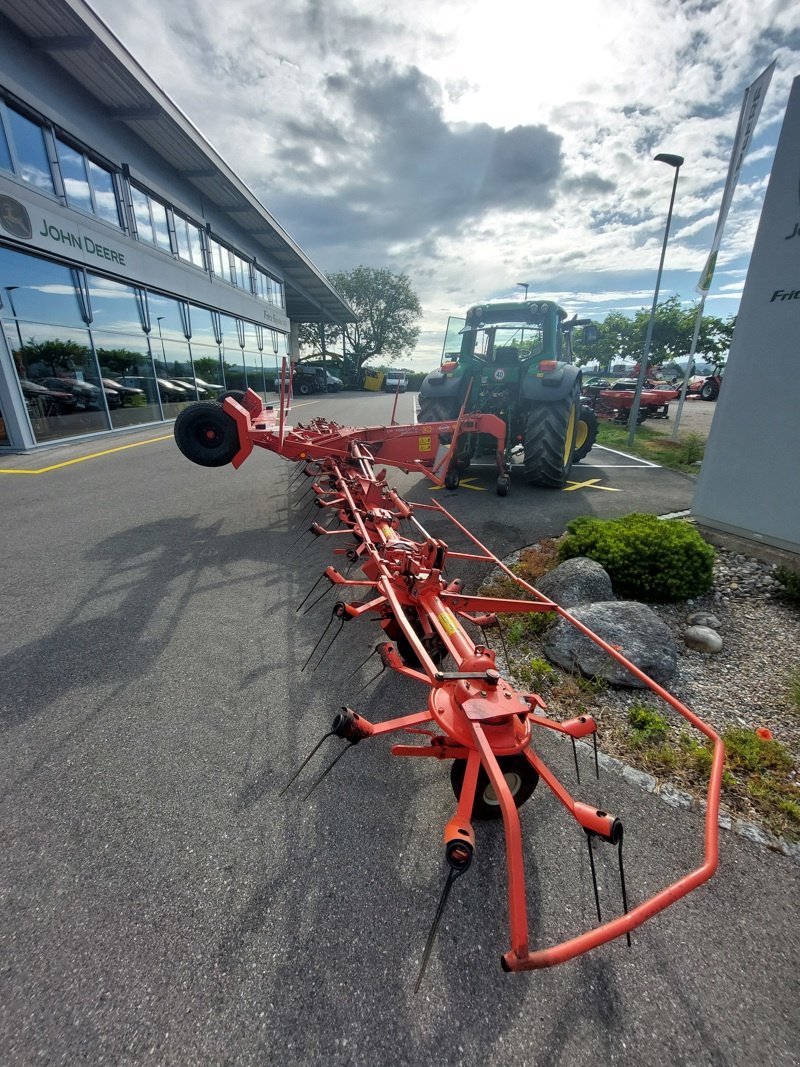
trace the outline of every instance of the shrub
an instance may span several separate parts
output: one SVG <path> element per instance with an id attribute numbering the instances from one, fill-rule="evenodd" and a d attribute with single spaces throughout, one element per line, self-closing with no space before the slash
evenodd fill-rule
<path id="1" fill-rule="evenodd" d="M 635 704 L 630 709 L 628 713 L 628 721 L 633 731 L 633 740 L 636 745 L 661 743 L 665 740 L 669 731 L 669 726 L 667 720 L 657 712 L 645 705 Z"/>
<path id="2" fill-rule="evenodd" d="M 776 578 L 781 586 L 781 593 L 782 597 L 791 603 L 800 606 L 800 574 L 784 566 L 780 566 L 775 573 Z"/>
<path id="3" fill-rule="evenodd" d="M 603 566 L 609 575 L 615 594 L 624 598 L 656 602 L 678 601 L 697 596 L 709 590 L 712 584 L 715 552 L 692 526 L 680 521 L 661 520 L 651 514 L 633 513 L 621 518 L 607 520 L 581 516 L 569 523 L 559 551 L 562 560 L 579 556 L 589 557 Z"/>

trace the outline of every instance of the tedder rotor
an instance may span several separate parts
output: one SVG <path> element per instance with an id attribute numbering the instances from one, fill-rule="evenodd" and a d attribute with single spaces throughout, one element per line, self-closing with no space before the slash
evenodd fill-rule
<path id="1" fill-rule="evenodd" d="M 264 407 L 259 395 L 249 390 L 217 402 L 197 402 L 180 413 L 174 426 L 177 445 L 188 458 L 205 466 L 240 465 L 256 445 L 297 463 L 298 477 L 307 476 L 318 519 L 307 528 L 314 537 L 329 539 L 334 557 L 347 564 L 346 573 L 331 563 L 306 596 L 305 605 L 321 583 L 338 595 L 329 622 L 305 664 L 324 658 L 345 624 L 371 618 L 383 632 L 374 652 L 383 666 L 420 683 L 426 695 L 419 711 L 375 723 L 350 707 L 341 708 L 330 729 L 287 784 L 286 791 L 327 737 L 339 738 L 346 746 L 312 785 L 312 790 L 348 749 L 364 740 L 408 734 L 390 749 L 395 756 L 449 760 L 456 807 L 443 832 L 448 873 L 421 966 L 419 984 L 452 882 L 469 868 L 475 851 L 474 820 L 502 818 L 507 860 L 510 948 L 500 957 L 503 969 L 517 972 L 561 963 L 633 930 L 710 878 L 718 861 L 718 811 L 724 752 L 719 736 L 683 704 L 565 610 L 515 575 L 439 503 L 408 503 L 387 483 L 385 466 L 421 472 L 441 483 L 435 456 L 443 444 L 454 450 L 459 432 L 451 421 L 420 426 L 344 427 L 322 419 L 289 427 L 282 395 L 279 411 Z M 588 713 L 559 723 L 547 716 L 543 697 L 504 678 L 484 633 L 500 626 L 500 616 L 546 613 L 567 621 L 619 663 L 712 743 L 713 755 L 708 788 L 702 864 L 643 901 L 629 905 L 622 863 L 623 826 L 613 814 L 573 797 L 542 758 L 535 742 L 543 730 L 570 738 L 574 755 L 576 739 L 593 739 L 597 771 L 596 722 Z M 528 923 L 520 809 L 541 780 L 585 834 L 588 843 L 598 919 L 597 926 L 550 947 L 532 947 Z M 461 580 L 447 577 L 446 565 L 461 559 L 498 567 L 521 587 L 524 599 L 465 594 Z M 621 886 L 622 913 L 604 923 L 601 917 L 593 853 L 594 842 L 617 848 Z M 421 520 L 427 512 L 446 519 L 474 546 L 472 552 L 450 551 L 446 542 L 428 533 Z M 502 455 L 502 422 L 493 415 L 463 415 L 458 419 L 470 421 L 469 432 L 495 434 Z M 348 577 L 355 565 L 361 576 Z M 470 636 L 477 628 L 483 640 Z"/>

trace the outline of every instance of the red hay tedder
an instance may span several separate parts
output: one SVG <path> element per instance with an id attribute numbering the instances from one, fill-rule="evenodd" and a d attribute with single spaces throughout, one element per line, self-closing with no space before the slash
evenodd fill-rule
<path id="1" fill-rule="evenodd" d="M 425 706 L 417 712 L 375 724 L 347 706 L 336 716 L 329 731 L 296 772 L 293 782 L 326 738 L 337 737 L 349 746 L 385 735 L 410 734 L 418 743 L 396 743 L 393 755 L 452 761 L 451 782 L 458 803 L 443 832 L 448 874 L 423 959 L 418 986 L 451 885 L 471 865 L 475 847 L 473 819 L 502 817 L 506 843 L 510 948 L 500 959 L 504 970 L 519 971 L 559 964 L 631 931 L 710 878 L 717 866 L 719 797 L 724 755 L 721 739 L 689 709 L 562 608 L 516 576 L 440 504 L 407 503 L 387 483 L 385 466 L 424 474 L 441 485 L 461 432 L 495 435 L 501 464 L 505 427 L 497 416 L 463 413 L 453 422 L 348 429 L 322 419 L 289 427 L 284 395 L 278 411 L 265 407 L 253 391 L 188 406 L 176 419 L 175 435 L 179 448 L 190 459 L 205 466 L 240 465 L 256 445 L 298 463 L 298 476 L 310 476 L 313 502 L 330 523 L 313 522 L 308 529 L 316 537 L 329 538 L 334 556 L 360 568 L 359 578 L 350 578 L 332 564 L 325 569 L 303 604 L 323 581 L 339 593 L 331 619 L 305 664 L 314 658 L 332 624 L 339 626 L 320 656 L 324 657 L 346 622 L 369 617 L 381 627 L 384 639 L 374 648 L 384 667 L 418 681 L 428 691 Z M 540 695 L 517 687 L 499 672 L 495 652 L 471 637 L 468 627 L 483 630 L 498 626 L 499 615 L 548 612 L 574 625 L 714 744 L 708 791 L 702 864 L 643 902 L 628 908 L 622 861 L 623 824 L 614 815 L 574 798 L 539 755 L 534 743 L 537 730 L 556 732 L 574 740 L 591 737 L 596 748 L 596 723 L 588 714 L 561 723 L 548 718 Z M 605 842 L 618 849 L 623 909 L 617 917 L 603 923 L 595 881 L 598 926 L 551 947 L 532 948 L 529 940 L 520 809 L 541 779 L 586 834 L 594 879 L 593 841 Z M 445 565 L 461 558 L 497 567 L 523 587 L 525 600 L 465 595 L 461 580 L 446 577 Z M 419 520 L 427 511 L 446 519 L 475 546 L 472 552 L 449 551 L 447 543 L 430 535 Z"/>

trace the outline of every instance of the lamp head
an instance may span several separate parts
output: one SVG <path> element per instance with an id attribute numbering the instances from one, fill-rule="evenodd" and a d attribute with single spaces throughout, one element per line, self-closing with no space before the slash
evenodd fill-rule
<path id="1" fill-rule="evenodd" d="M 661 153 L 654 157 L 655 161 L 663 162 L 673 167 L 678 168 L 684 163 L 684 157 L 677 155 Z"/>

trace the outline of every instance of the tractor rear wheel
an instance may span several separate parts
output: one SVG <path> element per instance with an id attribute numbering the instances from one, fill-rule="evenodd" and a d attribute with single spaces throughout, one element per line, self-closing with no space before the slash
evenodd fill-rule
<path id="1" fill-rule="evenodd" d="M 525 429 L 524 464 L 526 479 L 531 484 L 547 487 L 561 488 L 565 485 L 573 460 L 579 416 L 579 389 L 577 385 L 572 392 L 561 400 L 535 403 L 528 410 Z"/>
<path id="2" fill-rule="evenodd" d="M 593 409 L 587 405 L 581 405 L 578 417 L 573 463 L 578 462 L 588 454 L 596 441 L 598 430 L 598 424 L 597 417 Z"/>
<path id="3" fill-rule="evenodd" d="M 420 401 L 418 423 L 442 422 L 456 419 L 460 409 L 455 401 L 449 402 L 443 399 L 426 399 Z"/>
<path id="4" fill-rule="evenodd" d="M 230 463 L 239 450 L 240 446 L 237 424 L 233 418 L 224 411 L 221 404 L 216 401 L 200 401 L 190 405 L 179 413 L 174 423 L 174 436 L 179 449 L 187 458 L 200 465 L 208 467 L 218 467 Z"/>
<path id="5" fill-rule="evenodd" d="M 498 762 L 517 808 L 521 807 L 533 793 L 539 780 L 539 775 L 524 755 L 518 753 L 513 755 L 498 757 Z M 478 773 L 478 779 L 471 817 L 477 820 L 497 819 L 502 817 L 502 810 L 496 794 L 485 769 L 482 764 Z M 460 799 L 466 768 L 466 760 L 455 759 L 451 768 L 451 784 L 456 798 Z"/>
<path id="6" fill-rule="evenodd" d="M 713 401 L 719 396 L 719 386 L 716 380 L 710 379 L 703 384 L 700 391 L 701 398 L 706 401 Z"/>

